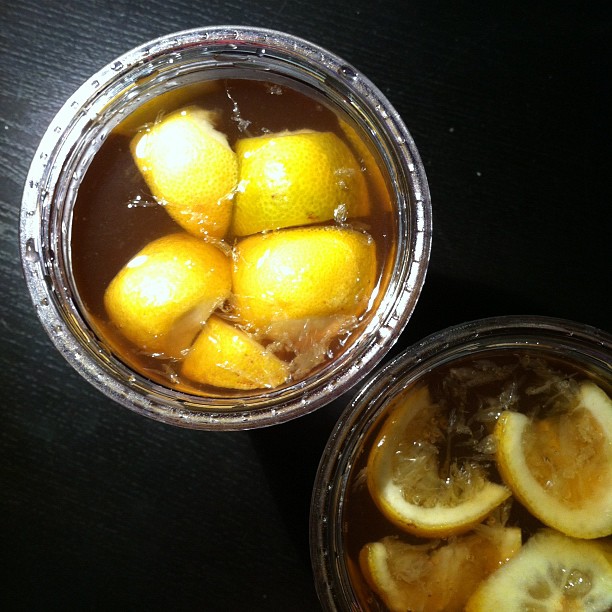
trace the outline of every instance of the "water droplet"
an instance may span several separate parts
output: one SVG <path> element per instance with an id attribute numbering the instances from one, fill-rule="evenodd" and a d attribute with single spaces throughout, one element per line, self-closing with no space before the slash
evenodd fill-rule
<path id="1" fill-rule="evenodd" d="M 342 65 L 339 69 L 339 73 L 346 78 L 353 80 L 354 80 L 358 78 L 358 74 L 357 73 L 351 66 L 347 65 Z"/>
<path id="2" fill-rule="evenodd" d="M 265 48 L 258 48 L 255 53 L 257 57 L 262 57 L 264 56 L 266 52 Z"/>
<path id="3" fill-rule="evenodd" d="M 31 263 L 35 263 L 39 261 L 40 257 L 38 252 L 35 247 L 35 242 L 33 238 L 29 238 L 26 242 L 25 249 L 25 253 L 24 257 L 27 262 Z"/>
<path id="4" fill-rule="evenodd" d="M 43 306 L 47 306 L 49 305 L 49 301 L 48 298 L 45 297 L 40 300 L 40 305 Z"/>

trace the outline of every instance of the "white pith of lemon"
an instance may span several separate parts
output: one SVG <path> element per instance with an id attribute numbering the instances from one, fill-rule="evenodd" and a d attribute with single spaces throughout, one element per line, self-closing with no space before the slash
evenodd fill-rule
<path id="1" fill-rule="evenodd" d="M 552 530 L 544 530 L 531 537 L 516 555 L 506 564 L 482 583 L 467 602 L 466 612 L 489 612 L 496 610 L 511 612 L 540 611 L 575 611 L 608 612 L 612 607 L 612 567 L 597 540 L 581 540 L 569 537 Z"/>
<path id="2" fill-rule="evenodd" d="M 434 425 L 441 417 L 438 407 L 431 401 L 428 386 L 419 386 L 407 393 L 387 418 L 369 455 L 367 466 L 367 483 L 373 500 L 384 515 L 392 522 L 406 532 L 427 537 L 442 537 L 466 531 L 481 521 L 512 494 L 507 487 L 490 481 L 484 471 L 477 465 L 453 461 L 447 474 L 440 474 L 440 465 L 436 443 L 440 443 L 444 428 Z"/>
<path id="3" fill-rule="evenodd" d="M 571 409 L 564 413 L 549 415 L 542 419 L 531 419 L 524 414 L 508 411 L 500 415 L 494 433 L 498 441 L 497 448 L 498 469 L 504 481 L 527 509 L 547 525 L 574 537 L 595 538 L 612 534 L 612 402 L 602 389 L 590 381 L 580 385 L 576 400 Z"/>

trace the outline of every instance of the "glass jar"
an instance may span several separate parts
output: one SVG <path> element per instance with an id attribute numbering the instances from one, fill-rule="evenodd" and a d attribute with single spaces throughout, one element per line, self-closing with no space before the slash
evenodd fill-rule
<path id="1" fill-rule="evenodd" d="M 313 491 L 310 521 L 310 544 L 312 565 L 319 598 L 325 611 L 372 610 L 385 609 L 360 582 L 351 578 L 350 564 L 355 568 L 355 558 L 349 564 L 346 538 L 350 528 L 347 507 L 356 475 L 362 469 L 367 455 L 367 437 L 383 421 L 386 411 L 404 390 L 420 382 L 438 369 L 466 357 L 486 359 L 501 352 L 529 353 L 572 364 L 602 385 L 609 394 L 612 387 L 612 335 L 589 326 L 560 319 L 531 316 L 503 316 L 469 322 L 435 333 L 409 348 L 371 376 L 363 385 L 341 415 L 329 439 L 320 463 Z M 366 511 L 360 506 L 360 516 Z"/>
<path id="2" fill-rule="evenodd" d="M 107 65 L 81 86 L 59 111 L 44 136 L 30 168 L 23 196 L 20 231 L 22 262 L 28 287 L 40 320 L 56 347 L 81 375 L 109 397 L 140 414 L 179 426 L 206 429 L 240 429 L 273 425 L 310 412 L 338 397 L 370 371 L 391 347 L 411 316 L 425 279 L 431 240 L 431 203 L 425 173 L 414 142 L 396 111 L 369 80 L 339 57 L 311 43 L 281 32 L 243 27 L 209 27 L 175 33 L 141 45 Z M 87 320 L 71 271 L 71 216 L 81 179 L 110 131 L 134 110 L 161 93 L 205 79 L 221 78 L 264 79 L 315 93 L 331 107 L 342 113 L 368 137 L 391 187 L 397 246 L 387 271 L 383 295 L 359 338 L 339 357 L 306 379 L 279 389 L 222 397 L 203 397 L 166 388 L 130 369 L 106 347 Z"/>

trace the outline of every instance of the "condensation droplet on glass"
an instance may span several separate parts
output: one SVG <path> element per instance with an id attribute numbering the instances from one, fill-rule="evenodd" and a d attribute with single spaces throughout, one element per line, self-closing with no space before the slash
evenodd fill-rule
<path id="1" fill-rule="evenodd" d="M 357 73 L 351 66 L 347 65 L 342 65 L 339 69 L 340 74 L 345 77 L 349 79 L 354 80 L 358 78 L 358 74 Z"/>
<path id="2" fill-rule="evenodd" d="M 392 333 L 392 330 L 387 327 L 382 326 L 384 327 L 379 328 L 378 333 L 379 338 L 383 340 L 384 340 L 390 337 Z"/>
<path id="3" fill-rule="evenodd" d="M 35 243 L 33 238 L 29 238 L 26 242 L 25 247 L 25 254 L 24 256 L 25 260 L 31 263 L 38 262 L 40 257 L 38 252 L 35 247 Z"/>

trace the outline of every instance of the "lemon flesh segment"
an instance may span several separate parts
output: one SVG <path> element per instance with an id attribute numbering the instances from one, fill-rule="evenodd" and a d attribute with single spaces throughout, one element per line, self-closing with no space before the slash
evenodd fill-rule
<path id="1" fill-rule="evenodd" d="M 266 349 L 243 331 L 213 314 L 209 319 L 196 339 L 182 366 L 182 373 L 187 377 L 197 382 L 223 388 L 243 390 L 278 387 L 287 381 L 289 374 L 287 364 Z"/>
<path id="2" fill-rule="evenodd" d="M 238 140 L 235 146 L 239 162 L 239 184 L 235 199 L 235 208 L 232 228 L 235 235 L 244 236 L 267 230 L 306 225 L 332 220 L 338 216 L 343 219 L 365 216 L 371 211 L 366 182 L 360 167 L 349 148 L 338 136 L 331 132 L 304 131 L 286 132 Z"/>
<path id="3" fill-rule="evenodd" d="M 397 612 L 462 611 L 466 602 L 481 582 L 499 568 L 518 552 L 521 546 L 521 532 L 519 528 L 490 527 L 482 525 L 472 533 L 453 537 L 446 542 L 434 541 L 424 544 L 410 544 L 390 535 L 378 542 L 367 544 L 360 553 L 360 564 L 363 574 L 372 590 L 377 593 L 389 610 Z"/>
<path id="4" fill-rule="evenodd" d="M 612 402 L 602 389 L 590 381 L 580 385 L 576 400 L 569 410 L 537 420 L 515 412 L 505 412 L 500 415 L 494 433 L 498 441 L 497 448 L 498 469 L 504 481 L 528 510 L 547 525 L 570 536 L 585 538 L 597 538 L 612 534 Z"/>
<path id="5" fill-rule="evenodd" d="M 135 136 L 131 143 L 132 155 L 152 194 L 178 224 L 194 236 L 207 235 L 223 239 L 230 225 L 232 212 L 232 201 L 238 178 L 238 164 L 236 155 L 229 145 L 226 136 L 212 126 L 213 114 L 199 107 L 191 106 L 171 113 Z"/>
<path id="6" fill-rule="evenodd" d="M 125 337 L 145 352 L 176 358 L 182 357 L 202 325 L 216 308 L 220 307 L 229 296 L 231 289 L 231 259 L 213 245 L 197 239 L 186 233 L 177 233 L 154 240 L 137 253 L 115 276 L 105 291 L 104 300 L 105 307 L 111 321 Z"/>
<path id="7" fill-rule="evenodd" d="M 584 610 L 595 612 L 606 612 L 612 609 L 612 566 L 604 554 L 598 540 L 586 541 L 569 537 L 552 530 L 546 529 L 534 535 L 510 561 L 484 581 L 469 599 L 466 606 L 466 612 L 489 612 L 493 610 L 503 610 L 509 612 L 523 612 L 527 610 L 575 611 Z"/>
<path id="8" fill-rule="evenodd" d="M 460 463 L 451 457 L 450 467 L 442 474 L 437 445 L 445 443 L 445 417 L 438 406 L 431 401 L 428 386 L 419 386 L 408 392 L 387 418 L 368 457 L 367 470 L 367 484 L 373 500 L 383 514 L 393 523 L 405 532 L 428 537 L 443 537 L 467 531 L 480 522 L 512 494 L 507 487 L 490 481 L 484 469 L 476 462 L 465 461 Z"/>
<path id="9" fill-rule="evenodd" d="M 296 321 L 340 315 L 359 316 L 365 311 L 375 286 L 377 270 L 376 245 L 368 234 L 344 228 L 331 227 L 289 229 L 246 237 L 235 246 L 232 276 L 235 308 L 240 319 L 260 330 L 280 321 Z"/>

